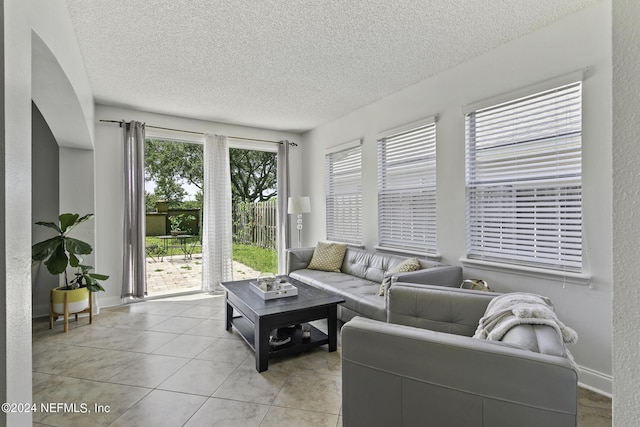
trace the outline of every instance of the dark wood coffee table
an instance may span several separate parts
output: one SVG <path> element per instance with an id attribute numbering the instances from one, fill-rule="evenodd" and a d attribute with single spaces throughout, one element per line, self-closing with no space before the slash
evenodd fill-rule
<path id="1" fill-rule="evenodd" d="M 273 356 L 291 354 L 304 351 L 317 346 L 328 344 L 328 352 L 337 350 L 337 304 L 344 302 L 343 298 L 310 286 L 290 278 L 286 279 L 298 288 L 298 295 L 271 300 L 264 300 L 249 287 L 250 280 L 223 282 L 222 285 L 225 290 L 226 306 L 226 331 L 235 328 L 255 353 L 257 372 L 268 370 L 268 359 Z M 293 333 L 291 342 L 279 348 L 271 348 L 269 341 L 271 330 L 312 321 L 326 318 L 328 323 L 328 335 L 310 325 L 310 339 L 303 340 L 301 329 L 296 329 Z"/>

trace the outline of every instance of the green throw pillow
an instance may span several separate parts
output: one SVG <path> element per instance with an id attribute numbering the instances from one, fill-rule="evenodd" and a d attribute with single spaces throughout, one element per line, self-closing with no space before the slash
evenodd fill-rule
<path id="1" fill-rule="evenodd" d="M 420 263 L 418 259 L 414 257 L 415 258 L 409 258 L 404 261 L 395 267 L 386 272 L 379 291 L 379 295 L 383 296 L 387 287 L 388 287 L 392 276 L 396 273 L 405 272 L 409 272 L 419 270 L 421 267 Z"/>
<path id="2" fill-rule="evenodd" d="M 335 272 L 340 272 L 340 271 L 347 248 L 347 244 L 318 242 L 309 265 L 307 268 L 317 270 Z"/>

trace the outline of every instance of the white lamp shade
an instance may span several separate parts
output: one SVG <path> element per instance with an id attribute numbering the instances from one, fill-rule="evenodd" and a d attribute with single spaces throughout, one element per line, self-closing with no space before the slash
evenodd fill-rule
<path id="1" fill-rule="evenodd" d="M 309 213 L 311 212 L 310 203 L 310 198 L 307 196 L 294 196 L 288 198 L 288 214 L 298 214 Z"/>

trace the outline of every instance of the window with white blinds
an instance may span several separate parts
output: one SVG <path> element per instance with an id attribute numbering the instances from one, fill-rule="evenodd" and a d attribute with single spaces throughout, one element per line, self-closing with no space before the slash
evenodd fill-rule
<path id="1" fill-rule="evenodd" d="M 392 131 L 378 139 L 378 246 L 388 248 L 420 253 L 436 253 L 436 132 L 435 119 L 430 119 L 419 124 L 397 132 Z"/>
<path id="2" fill-rule="evenodd" d="M 511 101 L 472 111 L 466 114 L 466 187 L 467 213 L 467 257 L 558 270 L 580 272 L 582 268 L 582 173 L 581 169 L 582 133 L 582 82 L 576 82 Z"/>
<path id="3" fill-rule="evenodd" d="M 326 175 L 326 226 L 327 240 L 358 244 L 362 244 L 362 216 L 361 151 L 360 141 L 357 141 L 354 146 L 338 151 L 328 152 L 325 157 Z"/>

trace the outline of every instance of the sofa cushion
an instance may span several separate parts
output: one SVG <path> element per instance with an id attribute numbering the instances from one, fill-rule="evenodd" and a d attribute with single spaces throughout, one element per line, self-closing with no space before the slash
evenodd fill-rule
<path id="1" fill-rule="evenodd" d="M 375 282 L 379 285 L 382 281 L 386 272 L 403 262 L 408 258 L 379 252 L 371 252 L 364 250 L 352 248 L 348 248 L 345 255 L 342 267 L 340 271 L 347 274 Z"/>
<path id="2" fill-rule="evenodd" d="M 503 343 L 522 348 L 539 353 L 563 357 L 567 357 L 563 343 L 555 330 L 551 327 L 547 325 L 523 324 L 512 328 L 500 339 Z"/>
<path id="3" fill-rule="evenodd" d="M 361 315 L 377 320 L 386 321 L 386 309 L 384 297 L 378 295 L 379 284 L 374 282 L 347 274 L 306 269 L 301 269 L 290 273 L 290 277 L 301 281 L 334 294 L 344 297 L 345 301 L 341 305 Z"/>
<path id="4" fill-rule="evenodd" d="M 345 254 L 347 248 L 346 244 L 318 242 L 308 267 L 309 269 L 335 272 L 339 272 L 342 265 Z"/>
<path id="5" fill-rule="evenodd" d="M 392 277 L 396 273 L 405 272 L 409 272 L 419 270 L 421 267 L 420 261 L 414 257 L 413 258 L 409 258 L 385 273 L 379 291 L 379 296 L 384 296 L 385 290 L 388 287 Z"/>

